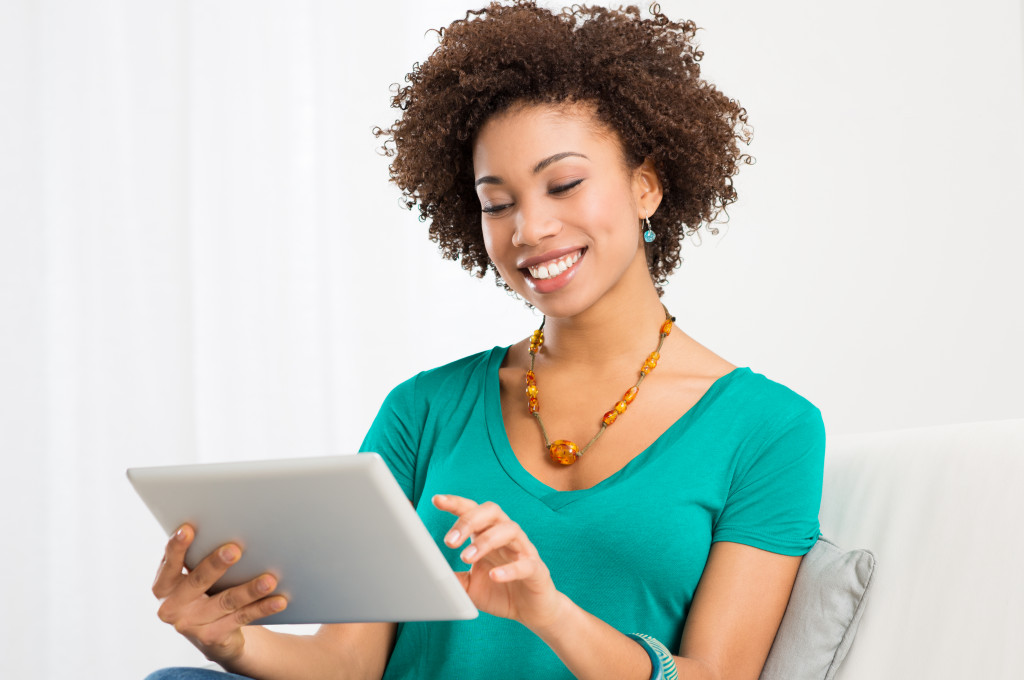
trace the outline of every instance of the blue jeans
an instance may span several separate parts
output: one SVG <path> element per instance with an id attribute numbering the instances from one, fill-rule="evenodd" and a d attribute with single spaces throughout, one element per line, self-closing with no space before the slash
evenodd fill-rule
<path id="1" fill-rule="evenodd" d="M 205 668 L 183 667 L 173 667 L 171 668 L 165 668 L 154 672 L 147 676 L 145 680 L 251 680 L 245 676 Z"/>

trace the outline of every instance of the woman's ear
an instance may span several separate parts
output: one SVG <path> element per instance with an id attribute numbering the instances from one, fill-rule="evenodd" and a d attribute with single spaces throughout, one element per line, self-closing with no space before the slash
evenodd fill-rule
<path id="1" fill-rule="evenodd" d="M 633 175 L 633 188 L 639 211 L 638 219 L 652 216 L 659 206 L 663 196 L 663 187 L 659 176 L 653 162 L 650 158 L 645 158 L 642 164 L 635 169 Z"/>

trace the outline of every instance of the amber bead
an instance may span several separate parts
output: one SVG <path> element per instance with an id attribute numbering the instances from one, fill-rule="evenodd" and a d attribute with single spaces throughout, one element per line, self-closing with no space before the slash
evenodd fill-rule
<path id="1" fill-rule="evenodd" d="M 666 320 L 661 327 L 660 334 L 665 336 L 669 335 L 673 325 L 673 322 L 670 320 Z"/>
<path id="2" fill-rule="evenodd" d="M 627 403 L 624 399 L 614 405 L 614 410 L 620 414 L 624 413 L 629 405 Z"/>
<path id="3" fill-rule="evenodd" d="M 528 383 L 526 389 L 526 393 L 531 397 L 537 397 L 539 392 L 537 387 L 535 383 Z"/>
<path id="4" fill-rule="evenodd" d="M 627 404 L 631 404 L 636 397 L 638 393 L 638 387 L 632 386 L 623 396 L 623 401 Z"/>
<path id="5" fill-rule="evenodd" d="M 530 396 L 528 402 L 530 414 L 539 412 L 539 402 L 536 396 Z"/>
<path id="6" fill-rule="evenodd" d="M 613 409 L 605 413 L 601 421 L 606 425 L 610 425 L 614 423 L 619 414 L 619 412 Z"/>
<path id="7" fill-rule="evenodd" d="M 568 465 L 574 463 L 578 458 L 579 448 L 574 442 L 566 440 L 557 440 L 549 446 L 550 455 L 553 462 L 563 465 Z"/>
<path id="8" fill-rule="evenodd" d="M 648 360 L 652 361 L 656 363 L 660 358 L 660 353 L 656 351 L 653 351 L 649 356 Z"/>
<path id="9" fill-rule="evenodd" d="M 529 370 L 526 374 L 526 380 L 527 384 L 534 383 L 535 381 L 535 375 L 533 371 Z"/>

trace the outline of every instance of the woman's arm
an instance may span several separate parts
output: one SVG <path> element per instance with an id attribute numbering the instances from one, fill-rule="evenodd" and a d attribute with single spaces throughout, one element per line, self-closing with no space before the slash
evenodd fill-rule
<path id="1" fill-rule="evenodd" d="M 688 615 L 676 664 L 680 679 L 721 680 L 756 680 L 760 674 L 786 608 L 801 558 L 780 555 L 737 543 L 714 543 Z M 534 631 L 553 649 L 578 678 L 612 677 L 611 668 L 615 668 L 621 678 L 650 678 L 651 667 L 647 654 L 632 640 L 569 602 L 565 614 L 547 629 Z"/>
<path id="2" fill-rule="evenodd" d="M 284 609 L 287 604 L 283 597 L 274 594 L 276 580 L 269 573 L 211 596 L 206 592 L 242 555 L 240 548 L 232 544 L 225 545 L 205 558 L 192 571 L 184 572 L 184 555 L 195 536 L 193 528 L 186 524 L 169 541 L 152 589 L 154 594 L 161 602 L 158 612 L 160 619 L 172 625 L 207 657 L 229 670 L 261 680 L 337 678 L 347 680 L 380 680 L 394 642 L 396 625 L 391 623 L 324 625 L 314 636 L 300 636 L 278 633 L 256 626 L 247 626 L 250 622 Z"/>
<path id="3" fill-rule="evenodd" d="M 479 505 L 468 499 L 450 496 L 435 498 L 435 505 L 459 517 L 445 541 L 453 547 L 462 544 L 468 536 L 474 540 L 461 554 L 471 569 L 458 575 L 477 607 L 486 612 L 519 621 L 545 641 L 579 680 L 615 677 L 622 680 L 646 680 L 653 673 L 648 655 L 639 644 L 587 612 L 556 590 L 547 569 L 523 531 L 494 504 Z M 677 664 L 680 678 L 700 680 L 757 680 L 783 616 L 801 558 L 780 555 L 736 543 L 714 542 L 687 619 Z"/>
<path id="4" fill-rule="evenodd" d="M 312 637 L 279 633 L 255 625 L 244 629 L 245 644 L 244 653 L 232 661 L 219 662 L 229 671 L 261 680 L 335 679 L 340 680 L 379 680 L 382 676 L 394 643 L 396 625 L 392 623 L 350 623 L 346 624 L 324 624 Z"/>
<path id="5" fill-rule="evenodd" d="M 738 543 L 718 542 L 713 544 L 689 612 L 681 641 L 680 655 L 703 662 L 717 673 L 712 676 L 722 680 L 747 679 L 755 680 L 759 677 L 785 612 L 802 557 L 782 555 Z"/>

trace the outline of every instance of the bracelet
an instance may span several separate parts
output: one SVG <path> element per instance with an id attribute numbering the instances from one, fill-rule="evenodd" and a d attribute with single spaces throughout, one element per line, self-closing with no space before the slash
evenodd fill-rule
<path id="1" fill-rule="evenodd" d="M 672 655 L 667 648 L 650 635 L 633 633 L 626 635 L 642 646 L 647 653 L 652 663 L 652 673 L 651 680 L 678 680 L 677 669 Z"/>

